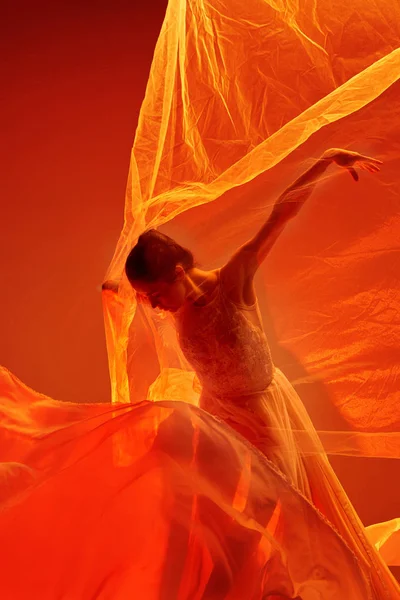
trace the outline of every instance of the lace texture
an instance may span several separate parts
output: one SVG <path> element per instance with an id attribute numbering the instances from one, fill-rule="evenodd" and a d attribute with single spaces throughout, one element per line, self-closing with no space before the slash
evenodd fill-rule
<path id="1" fill-rule="evenodd" d="M 220 271 L 218 271 L 218 283 L 213 298 L 204 306 L 188 306 L 177 313 L 177 326 L 179 341 L 184 354 L 196 372 L 203 387 L 203 394 L 212 394 L 220 397 L 240 399 L 264 391 L 272 381 L 274 368 L 267 338 L 262 328 L 257 303 L 254 307 L 244 308 L 234 303 L 226 296 L 221 283 Z"/>

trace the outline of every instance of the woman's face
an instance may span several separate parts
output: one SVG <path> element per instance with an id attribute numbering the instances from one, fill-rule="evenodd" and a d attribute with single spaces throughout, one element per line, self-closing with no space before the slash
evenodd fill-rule
<path id="1" fill-rule="evenodd" d="M 159 280 L 155 282 L 145 282 L 139 281 L 131 283 L 137 294 L 139 301 L 150 303 L 153 308 L 159 308 L 163 310 L 174 312 L 182 307 L 186 299 L 186 289 L 183 278 L 178 278 L 172 282 L 168 282 L 163 280 Z"/>

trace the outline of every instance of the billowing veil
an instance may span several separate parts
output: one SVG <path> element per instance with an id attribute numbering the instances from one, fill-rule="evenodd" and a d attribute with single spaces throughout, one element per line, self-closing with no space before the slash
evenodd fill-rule
<path id="1" fill-rule="evenodd" d="M 348 7 L 348 3 L 309 2 L 222 1 L 202 3 L 170 0 L 158 41 L 132 151 L 125 207 L 125 223 L 106 280 L 120 280 L 119 295 L 103 292 L 113 402 L 137 402 L 149 397 L 153 400 L 169 398 L 197 402 L 191 370 L 181 355 L 168 319 L 137 304 L 123 273 L 125 258 L 143 230 L 158 227 L 193 250 L 198 263 L 207 268 L 219 266 L 264 223 L 277 196 L 328 147 L 345 147 L 383 159 L 384 165 L 378 177 L 363 177 L 356 185 L 346 172 L 332 168 L 303 209 L 289 225 L 261 269 L 257 284 L 267 335 L 293 371 L 292 383 L 299 384 L 307 399 L 307 384 L 321 380 L 338 422 L 321 432 L 329 453 L 400 457 L 400 410 L 398 402 L 398 337 L 399 311 L 398 290 L 400 90 L 398 80 L 400 73 L 400 7 L 384 0 Z"/>
<path id="2" fill-rule="evenodd" d="M 400 308 L 399 304 L 400 84 L 400 6 L 392 1 L 262 0 L 170 0 L 155 51 L 132 151 L 126 197 L 124 226 L 105 281 L 118 281 L 118 292 L 104 285 L 103 300 L 112 395 L 112 405 L 79 405 L 57 402 L 27 388 L 8 371 L 1 370 L 2 511 L 0 515 L 1 557 L 7 568 L 0 579 L 2 597 L 17 600 L 29 597 L 27 590 L 40 592 L 40 598 L 179 600 L 213 599 L 258 600 L 265 598 L 339 599 L 398 598 L 398 590 L 388 575 L 380 596 L 370 569 L 323 514 L 277 470 L 276 466 L 237 432 L 199 407 L 200 383 L 180 350 L 171 316 L 138 304 L 123 272 L 126 258 L 142 231 L 157 227 L 194 252 L 197 263 L 205 268 L 217 268 L 265 222 L 277 196 L 328 147 L 349 148 L 384 161 L 377 177 L 361 172 L 358 184 L 344 171 L 332 166 L 300 212 L 287 226 L 256 277 L 259 305 L 275 363 L 282 368 L 309 409 L 326 454 L 400 459 L 400 411 L 398 397 Z M 369 530 L 385 561 L 394 565 L 399 558 L 398 519 Z M 303 454 L 322 452 L 299 430 L 297 439 Z"/>

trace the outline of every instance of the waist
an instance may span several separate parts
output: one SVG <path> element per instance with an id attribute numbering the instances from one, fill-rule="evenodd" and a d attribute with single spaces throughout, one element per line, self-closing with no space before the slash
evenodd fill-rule
<path id="1" fill-rule="evenodd" d="M 262 383 L 262 385 L 251 388 L 244 386 L 236 386 L 232 389 L 228 385 L 223 388 L 205 383 L 202 384 L 202 397 L 214 397 L 220 400 L 230 401 L 236 404 L 242 404 L 246 405 L 247 403 L 255 400 L 267 392 L 274 379 L 276 369 L 273 364 L 271 371 L 267 380 Z"/>

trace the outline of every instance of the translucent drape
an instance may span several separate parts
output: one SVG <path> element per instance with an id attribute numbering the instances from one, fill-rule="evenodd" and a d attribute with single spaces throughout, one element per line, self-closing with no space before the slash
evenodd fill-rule
<path id="1" fill-rule="evenodd" d="M 123 600 L 131 596 L 157 600 L 200 600 L 222 598 L 233 600 L 261 600 L 266 597 L 338 600 L 397 599 L 398 589 L 387 573 L 381 581 L 383 571 L 378 554 L 367 559 L 360 537 L 354 547 L 346 542 L 355 524 L 345 519 L 339 536 L 331 522 L 322 514 L 251 444 L 209 414 L 187 403 L 162 401 L 120 405 L 57 402 L 27 387 L 4 368 L 0 368 L 1 411 L 0 430 L 0 537 L 4 542 L 0 549 L 3 571 L 0 580 L 0 597 L 14 600 L 68 598 L 91 598 Z M 397 565 L 399 521 L 394 520 L 367 530 L 385 560 Z M 125 440 L 123 461 L 115 461 L 115 449 L 121 446 L 121 439 Z"/>
<path id="2" fill-rule="evenodd" d="M 180 399 L 197 401 L 190 384 L 194 375 L 180 354 L 169 320 L 137 306 L 123 274 L 124 260 L 140 233 L 146 228 L 164 226 L 165 231 L 191 248 L 204 267 L 218 266 L 262 225 L 278 194 L 326 148 L 334 146 L 354 149 L 380 158 L 385 163 L 378 178 L 364 175 L 356 185 L 348 175 L 332 168 L 299 215 L 288 226 L 262 268 L 257 284 L 267 331 L 277 356 L 287 362 L 290 377 L 306 402 L 316 384 L 323 384 L 325 401 L 332 407 L 333 422 L 317 424 L 330 452 L 384 456 L 399 456 L 398 359 L 399 302 L 398 298 L 399 172 L 400 94 L 399 5 L 385 0 L 352 3 L 340 2 L 269 2 L 262 0 L 197 2 L 170 0 L 156 48 L 134 142 L 127 188 L 124 227 L 106 279 L 121 280 L 119 295 L 103 291 L 113 401 L 136 402 L 144 398 L 171 397 L 171 385 L 180 388 Z M 351 443 L 336 431 L 361 432 Z"/>

